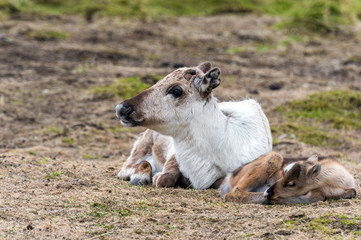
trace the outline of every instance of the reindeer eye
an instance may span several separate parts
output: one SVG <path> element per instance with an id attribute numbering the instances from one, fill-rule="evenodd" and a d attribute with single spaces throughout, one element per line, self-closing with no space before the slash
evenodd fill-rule
<path id="1" fill-rule="evenodd" d="M 177 86 L 173 86 L 167 93 L 168 94 L 172 94 L 174 98 L 178 98 L 183 94 L 183 90 L 180 86 L 176 85 Z"/>
<path id="2" fill-rule="evenodd" d="M 286 183 L 282 186 L 285 187 L 295 187 L 296 185 L 296 183 L 294 182 L 290 182 Z"/>

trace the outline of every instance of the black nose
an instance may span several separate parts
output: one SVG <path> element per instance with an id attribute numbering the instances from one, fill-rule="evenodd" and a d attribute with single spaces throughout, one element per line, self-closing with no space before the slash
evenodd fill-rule
<path id="1" fill-rule="evenodd" d="M 128 116 L 133 112 L 134 112 L 134 110 L 133 106 L 124 104 L 125 103 L 121 103 L 116 106 L 116 114 L 118 118 Z"/>
<path id="2" fill-rule="evenodd" d="M 274 194 L 274 192 L 275 184 L 274 184 L 266 190 L 267 195 L 267 199 L 270 199 Z"/>

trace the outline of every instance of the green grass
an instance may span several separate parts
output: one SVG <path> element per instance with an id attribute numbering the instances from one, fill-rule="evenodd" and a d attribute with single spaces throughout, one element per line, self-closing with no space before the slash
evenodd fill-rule
<path id="1" fill-rule="evenodd" d="M 0 10 L 11 15 L 26 14 L 50 15 L 77 14 L 83 15 L 86 19 L 90 21 L 96 16 L 115 16 L 123 18 L 153 19 L 163 17 L 190 16 L 201 16 L 225 13 L 255 13 L 268 14 L 282 17 L 283 20 L 282 25 L 298 30 L 305 29 L 322 33 L 336 31 L 338 24 L 352 24 L 361 19 L 361 1 L 357 0 L 252 0 L 228 0 L 224 1 L 210 0 L 174 0 L 170 1 L 162 0 L 95 0 L 91 1 L 85 0 L 0 0 Z"/>
<path id="2" fill-rule="evenodd" d="M 57 31 L 50 30 L 46 31 L 40 30 L 30 30 L 26 32 L 26 36 L 27 36 L 38 41 L 45 41 L 58 40 L 67 39 L 69 35 L 68 33 Z"/>
<path id="3" fill-rule="evenodd" d="M 227 53 L 232 54 L 238 54 L 243 52 L 247 49 L 243 47 L 239 47 L 235 46 L 237 47 L 231 47 L 226 50 Z"/>
<path id="4" fill-rule="evenodd" d="M 66 143 L 70 145 L 73 143 L 74 139 L 70 137 L 66 137 L 61 140 L 63 141 L 61 142 Z"/>
<path id="5" fill-rule="evenodd" d="M 296 100 L 289 103 L 285 106 L 276 108 L 276 111 L 283 112 L 288 117 L 295 120 L 302 119 L 300 120 L 314 119 L 329 124 L 333 127 L 339 129 L 343 128 L 348 129 L 361 129 L 361 92 L 357 91 L 350 91 L 332 90 L 334 91 L 323 92 L 311 95 L 301 100 Z"/>
<path id="6" fill-rule="evenodd" d="M 295 219 L 286 219 L 281 223 L 281 227 L 289 229 L 299 229 L 301 228 L 309 232 L 315 232 L 324 236 L 332 236 L 334 237 L 342 235 L 345 232 L 351 233 L 356 236 L 359 235 L 360 230 L 361 226 L 361 221 L 356 217 L 351 217 L 343 215 L 342 216 L 335 214 L 327 214 L 322 216 L 314 218 L 306 217 L 299 218 Z"/>
<path id="7" fill-rule="evenodd" d="M 31 155 L 36 155 L 36 152 L 31 150 L 27 152 Z"/>
<path id="8" fill-rule="evenodd" d="M 48 126 L 48 128 L 47 126 L 43 132 L 44 134 L 49 135 L 55 134 L 59 134 L 63 133 L 64 129 L 63 127 L 53 126 Z"/>
<path id="9" fill-rule="evenodd" d="M 93 155 L 85 154 L 84 156 L 83 154 L 83 159 L 86 160 L 94 160 L 99 159 L 102 157 L 98 155 Z"/>
<path id="10" fill-rule="evenodd" d="M 304 99 L 292 101 L 282 106 L 276 107 L 275 111 L 285 116 L 285 121 L 280 124 L 271 124 L 273 134 L 277 136 L 284 133 L 290 134 L 294 134 L 298 140 L 316 146 L 337 146 L 342 144 L 346 141 L 342 137 L 342 130 L 361 130 L 361 92 L 357 91 L 341 90 L 334 90 L 332 91 L 322 92 L 310 95 Z"/>
<path id="11" fill-rule="evenodd" d="M 150 87 L 150 84 L 149 84 L 142 82 L 140 77 L 131 77 L 127 78 L 121 78 L 109 85 L 105 86 L 99 86 L 91 90 L 96 97 L 101 98 L 109 98 L 117 96 L 121 96 L 123 99 L 127 99 L 132 97 Z"/>
<path id="12" fill-rule="evenodd" d="M 257 41 L 253 42 L 253 47 L 255 51 L 260 52 L 266 52 L 274 50 L 280 50 L 294 43 L 301 42 L 306 42 L 310 40 L 309 36 L 305 35 L 286 35 L 284 38 L 278 41 L 273 41 L 270 39 L 266 40 L 268 41 L 261 42 Z M 240 46 L 232 46 L 227 49 L 226 52 L 233 55 L 242 54 L 240 53 L 246 52 L 247 48 Z M 350 61 L 355 61 L 357 60 L 356 56 L 355 58 L 350 59 Z"/>
<path id="13" fill-rule="evenodd" d="M 65 174 L 62 172 L 55 171 L 53 172 L 52 172 L 46 175 L 45 178 L 46 179 L 58 179 L 63 175 Z"/>

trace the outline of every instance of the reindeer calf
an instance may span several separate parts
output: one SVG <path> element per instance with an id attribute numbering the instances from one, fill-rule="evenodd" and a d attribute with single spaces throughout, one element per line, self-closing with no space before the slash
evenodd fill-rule
<path id="1" fill-rule="evenodd" d="M 213 97 L 212 90 L 220 85 L 220 68 L 212 68 L 210 62 L 205 62 L 196 67 L 178 69 L 169 74 L 153 86 L 136 96 L 121 103 L 116 106 L 116 114 L 122 124 L 129 127 L 140 126 L 148 128 L 137 140 L 129 157 L 126 161 L 118 175 L 121 179 L 130 179 L 133 184 L 152 184 L 158 187 L 171 187 L 178 183 L 190 185 L 197 189 L 206 189 L 213 185 L 217 180 L 226 176 L 226 174 L 268 152 L 272 150 L 272 138 L 268 120 L 257 102 L 250 99 L 238 102 L 228 102 L 220 103 Z"/>
<path id="2" fill-rule="evenodd" d="M 279 153 L 271 152 L 262 156 L 250 163 L 239 168 L 225 178 L 220 187 L 221 194 L 228 201 L 235 201 L 247 203 L 268 203 L 275 204 L 280 203 L 284 204 L 307 203 L 311 203 L 328 199 L 353 198 L 356 194 L 354 179 L 350 173 L 337 161 L 330 159 L 325 159 L 318 161 L 317 155 L 313 155 L 305 161 L 286 161 Z"/>

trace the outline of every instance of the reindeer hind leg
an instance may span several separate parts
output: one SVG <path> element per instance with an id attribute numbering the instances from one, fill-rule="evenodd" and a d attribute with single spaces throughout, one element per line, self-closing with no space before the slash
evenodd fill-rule
<path id="1" fill-rule="evenodd" d="M 281 168 L 283 161 L 283 157 L 279 154 L 274 152 L 270 152 L 261 156 L 255 160 L 250 163 L 243 166 L 236 170 L 232 173 L 228 175 L 221 187 L 221 194 L 225 194 L 225 201 L 233 201 L 247 203 L 262 203 L 266 200 L 263 195 L 263 192 L 256 192 L 265 187 L 272 178 L 277 178 L 277 174 Z M 226 194 L 227 190 L 229 192 Z"/>

